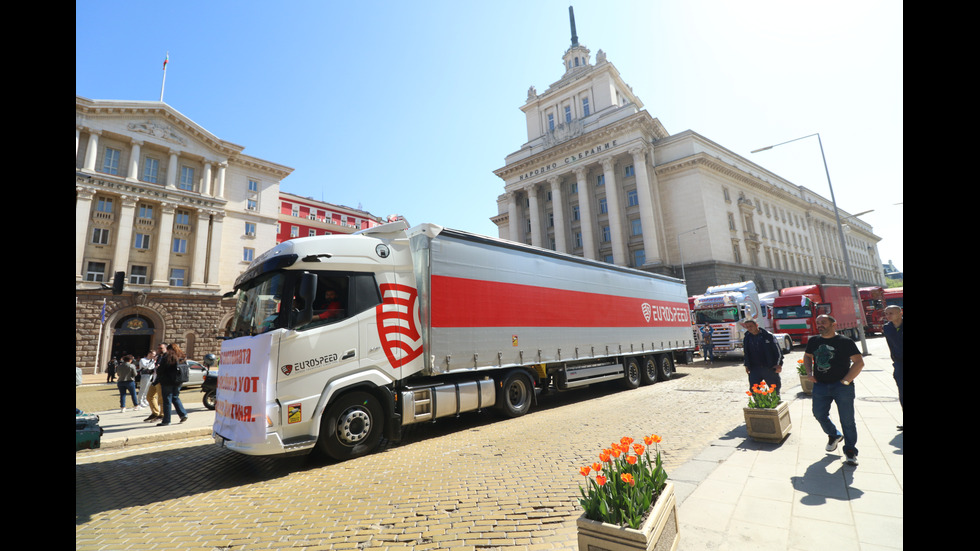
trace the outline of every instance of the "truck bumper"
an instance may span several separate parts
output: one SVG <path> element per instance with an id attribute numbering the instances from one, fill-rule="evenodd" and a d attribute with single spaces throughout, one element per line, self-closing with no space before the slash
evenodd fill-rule
<path id="1" fill-rule="evenodd" d="M 270 455 L 279 455 L 295 453 L 307 453 L 315 446 L 315 440 L 311 440 L 291 445 L 285 445 L 278 433 L 267 433 L 265 441 L 260 443 L 246 443 L 229 440 L 212 430 L 212 437 L 215 443 L 220 446 L 245 455 L 261 456 Z"/>

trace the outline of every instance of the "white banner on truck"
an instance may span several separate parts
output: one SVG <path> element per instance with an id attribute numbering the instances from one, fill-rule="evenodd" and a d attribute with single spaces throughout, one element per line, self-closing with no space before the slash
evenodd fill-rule
<path id="1" fill-rule="evenodd" d="M 263 443 L 266 438 L 266 405 L 272 385 L 267 384 L 270 372 L 272 333 L 223 341 L 218 374 L 214 428 L 217 434 L 231 440 L 246 443 Z"/>

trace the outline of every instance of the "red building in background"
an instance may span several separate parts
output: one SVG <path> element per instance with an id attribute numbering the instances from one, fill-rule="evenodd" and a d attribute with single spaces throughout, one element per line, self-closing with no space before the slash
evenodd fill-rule
<path id="1" fill-rule="evenodd" d="M 382 219 L 365 211 L 345 206 L 328 203 L 279 191 L 280 208 L 278 220 L 277 244 L 290 239 L 319 235 L 348 234 L 382 224 Z"/>

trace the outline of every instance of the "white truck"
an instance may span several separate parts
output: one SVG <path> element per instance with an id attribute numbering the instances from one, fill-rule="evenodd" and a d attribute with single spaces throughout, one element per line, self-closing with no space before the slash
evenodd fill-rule
<path id="1" fill-rule="evenodd" d="M 718 355 L 743 354 L 742 346 L 746 331 L 739 322 L 746 318 L 753 318 L 762 327 L 772 332 L 772 320 L 766 318 L 755 283 L 751 281 L 734 283 L 708 287 L 703 295 L 695 296 L 693 315 L 698 331 L 702 331 L 705 325 L 710 325 L 713 330 L 712 338 L 713 352 Z M 773 334 L 785 353 L 792 350 L 792 338 L 785 334 Z"/>
<path id="2" fill-rule="evenodd" d="M 283 242 L 254 260 L 234 285 L 239 297 L 230 329 L 233 338 L 223 341 L 213 436 L 215 442 L 243 454 L 268 455 L 317 450 L 339 461 L 372 452 L 382 437 L 398 440 L 404 426 L 493 407 L 509 418 L 524 415 L 536 399 L 535 388 L 562 390 L 605 381 L 620 381 L 627 389 L 672 377 L 675 353 L 684 358 L 694 346 L 685 287 L 681 280 L 428 224 L 411 227 L 401 220 L 349 235 L 308 237 Z"/>

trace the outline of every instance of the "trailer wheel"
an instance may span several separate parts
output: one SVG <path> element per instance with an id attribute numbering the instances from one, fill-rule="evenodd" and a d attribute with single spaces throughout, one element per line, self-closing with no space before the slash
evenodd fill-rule
<path id="1" fill-rule="evenodd" d="M 647 385 L 655 383 L 658 379 L 658 369 L 657 358 L 654 356 L 647 356 L 643 362 L 643 368 L 641 371 L 641 379 L 643 384 Z"/>
<path id="2" fill-rule="evenodd" d="M 497 405 L 500 412 L 507 417 L 513 418 L 522 416 L 529 411 L 534 392 L 532 383 L 527 374 L 521 371 L 516 370 L 508 373 L 500 383 L 498 388 Z"/>
<path id="3" fill-rule="evenodd" d="M 624 370 L 624 377 L 622 380 L 623 387 L 627 389 L 634 389 L 640 386 L 642 376 L 639 361 L 635 358 L 628 358 L 625 363 Z"/>
<path id="4" fill-rule="evenodd" d="M 789 337 L 785 337 L 783 343 L 783 354 L 787 354 L 792 352 L 793 342 L 791 338 Z"/>
<path id="5" fill-rule="evenodd" d="M 673 374 L 674 370 L 673 362 L 670 354 L 664 354 L 659 356 L 658 362 L 659 378 L 664 381 L 670 380 Z"/>
<path id="6" fill-rule="evenodd" d="M 320 434 L 316 445 L 318 450 L 337 460 L 345 460 L 361 456 L 371 452 L 377 447 L 382 436 L 384 424 L 383 410 L 376 397 L 364 392 L 353 392 L 342 397 L 332 404 L 322 416 Z"/>

